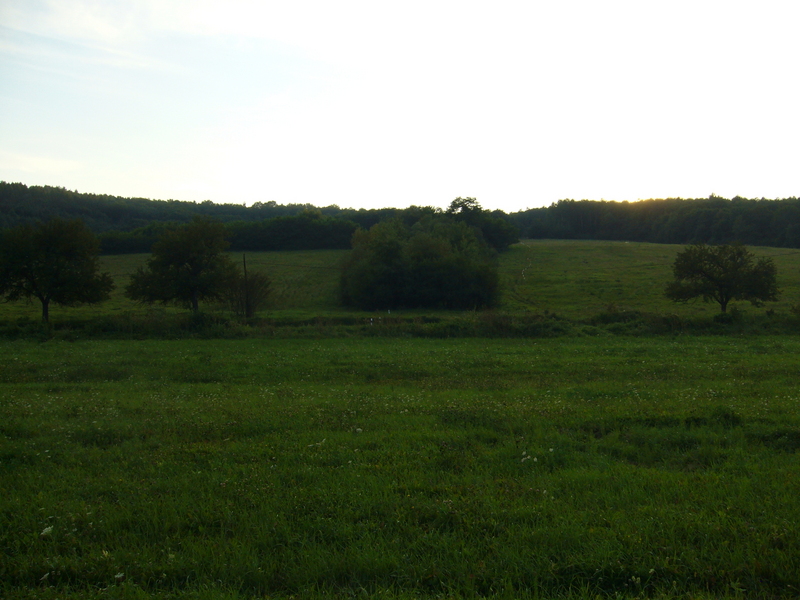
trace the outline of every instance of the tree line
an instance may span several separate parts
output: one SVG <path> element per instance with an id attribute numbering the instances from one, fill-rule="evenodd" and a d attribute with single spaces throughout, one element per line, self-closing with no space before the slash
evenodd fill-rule
<path id="1" fill-rule="evenodd" d="M 279 204 L 273 201 L 243 205 L 132 198 L 80 193 L 56 187 L 0 182 L 0 230 L 25 223 L 44 222 L 56 216 L 65 220 L 80 219 L 100 238 L 103 253 L 146 252 L 165 229 L 189 222 L 196 216 L 210 217 L 226 224 L 232 250 L 347 248 L 353 231 L 359 227 L 367 229 L 380 222 L 397 218 L 411 225 L 427 214 L 442 212 L 434 207 L 363 209 L 341 208 L 337 205 Z M 692 199 L 673 198 L 644 200 L 635 202 L 561 200 L 548 206 L 510 213 L 499 211 L 482 211 L 484 237 L 492 238 L 491 228 L 502 237 L 510 227 L 522 238 L 587 239 L 683 244 L 723 244 L 738 241 L 745 244 L 779 247 L 800 247 L 800 199 L 795 197 L 777 200 L 736 198 L 730 200 L 713 195 L 708 198 Z"/>
<path id="2" fill-rule="evenodd" d="M 224 224 L 231 250 L 242 251 L 348 249 L 354 232 L 359 228 L 368 229 L 380 222 L 397 219 L 410 226 L 424 217 L 447 212 L 433 207 L 421 207 L 370 209 L 342 209 L 335 205 L 318 208 L 309 204 L 280 205 L 274 202 L 257 202 L 250 206 L 205 202 L 165 201 L 78 193 L 61 188 L 0 182 L 0 230 L 59 218 L 63 220 L 79 219 L 99 237 L 101 254 L 146 253 L 165 232 L 179 227 L 197 217 L 211 218 Z M 520 232 L 503 211 L 487 211 L 481 208 L 473 198 L 466 198 L 457 209 L 448 208 L 449 215 L 480 229 L 489 244 L 500 250 L 517 241 Z"/>
<path id="3" fill-rule="evenodd" d="M 305 209 L 298 214 L 276 217 L 255 222 L 238 220 L 222 224 L 231 249 L 237 251 L 313 250 L 322 249 L 346 249 L 350 247 L 350 240 L 358 225 L 351 221 L 333 217 L 325 216 L 317 209 Z M 113 254 L 143 253 L 148 252 L 164 233 L 180 228 L 184 223 L 173 221 L 162 222 L 158 221 L 130 231 L 112 231 L 101 233 L 99 239 L 102 254 Z"/>
<path id="4" fill-rule="evenodd" d="M 55 218 L 66 220 L 80 219 L 95 234 L 111 231 L 127 232 L 146 227 L 155 222 L 187 223 L 197 216 L 209 217 L 221 222 L 242 221 L 255 221 L 298 214 L 304 210 L 316 210 L 311 204 L 295 204 L 281 205 L 274 202 L 257 202 L 249 206 L 233 204 L 217 204 L 209 200 L 200 202 L 169 200 L 156 200 L 81 193 L 60 187 L 44 186 L 27 186 L 21 183 L 9 183 L 0 181 L 0 229 L 5 229 L 25 223 L 42 222 Z M 322 213 L 331 216 L 340 209 L 320 209 Z"/>
<path id="5" fill-rule="evenodd" d="M 234 221 L 222 224 L 232 251 L 255 251 L 349 249 L 353 235 L 359 229 L 366 229 L 379 223 L 396 220 L 410 226 L 423 219 L 443 214 L 440 210 L 430 207 L 412 207 L 396 210 L 365 226 L 343 218 L 327 216 L 317 209 L 306 209 L 295 215 L 282 216 L 255 222 L 245 221 Z M 459 199 L 453 202 L 460 203 L 456 209 L 452 205 L 444 214 L 479 230 L 484 241 L 500 252 L 519 240 L 517 229 L 510 223 L 483 210 L 474 198 Z M 102 233 L 99 237 L 101 252 L 105 254 L 143 253 L 148 251 L 165 232 L 178 228 L 183 224 L 177 222 L 153 222 L 129 232 L 113 231 Z"/>
<path id="6" fill-rule="evenodd" d="M 561 200 L 546 207 L 528 210 L 511 215 L 512 221 L 519 227 L 522 237 L 536 239 L 585 239 L 680 244 L 724 244 L 738 242 L 745 244 L 778 247 L 800 247 L 800 199 L 795 197 L 777 200 L 734 198 L 730 200 L 712 195 L 703 199 L 670 199 L 630 202 Z"/>

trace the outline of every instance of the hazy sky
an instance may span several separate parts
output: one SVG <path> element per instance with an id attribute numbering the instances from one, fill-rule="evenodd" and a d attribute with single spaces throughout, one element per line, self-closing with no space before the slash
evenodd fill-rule
<path id="1" fill-rule="evenodd" d="M 134 0 L 0 0 L 0 179 L 124 196 L 239 203 L 266 201 L 359 207 L 446 205 L 457 196 L 475 196 L 484 207 L 511 211 L 545 205 L 563 198 L 625 200 L 666 197 L 775 197 L 800 196 L 800 46 L 797 41 L 800 1 L 747 1 L 472 1 Z"/>

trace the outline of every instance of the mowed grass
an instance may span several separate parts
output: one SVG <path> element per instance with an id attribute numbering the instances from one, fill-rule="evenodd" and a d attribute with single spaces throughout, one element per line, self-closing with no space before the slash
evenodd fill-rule
<path id="1" fill-rule="evenodd" d="M 680 337 L 672 338 L 562 338 L 545 340 L 299 339 L 2 342 L 0 352 L 0 596 L 7 598 L 276 597 L 522 597 L 791 598 L 800 592 L 800 423 L 798 390 L 800 341 L 795 337 Z"/>
<path id="2" fill-rule="evenodd" d="M 685 246 L 636 243 L 591 241 L 525 240 L 499 256 L 503 298 L 496 312 L 513 315 L 553 313 L 571 320 L 586 319 L 605 311 L 635 311 L 688 318 L 711 318 L 720 311 L 718 305 L 699 302 L 675 304 L 663 296 L 664 287 L 672 276 L 672 264 L 676 255 Z M 261 315 L 266 317 L 337 315 L 354 313 L 340 306 L 339 297 L 340 266 L 348 251 L 247 252 L 248 269 L 267 271 L 273 282 L 269 305 Z M 55 321 L 73 318 L 86 319 L 104 315 L 145 315 L 149 313 L 185 313 L 185 308 L 140 307 L 124 297 L 123 292 L 131 273 L 146 261 L 149 255 L 101 256 L 102 269 L 111 274 L 117 286 L 110 301 L 100 305 L 71 308 L 51 306 L 51 317 Z M 800 253 L 797 249 L 751 248 L 756 255 L 772 257 L 778 268 L 778 279 L 782 293 L 779 301 L 758 309 L 745 302 L 732 303 L 731 307 L 752 315 L 760 315 L 769 310 L 786 315 L 791 307 L 800 304 Z M 18 303 L 0 305 L 0 320 L 40 319 L 41 310 L 39 303 Z M 395 315 L 436 313 L 427 311 L 393 311 Z M 217 311 L 218 307 L 207 304 L 200 306 L 203 311 Z M 232 253 L 231 258 L 241 265 L 242 253 Z"/>

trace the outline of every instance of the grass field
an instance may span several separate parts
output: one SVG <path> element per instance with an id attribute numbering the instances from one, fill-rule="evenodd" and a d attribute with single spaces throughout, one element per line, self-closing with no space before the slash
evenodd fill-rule
<path id="1" fill-rule="evenodd" d="M 797 412 L 800 341 L 795 337 L 681 337 L 570 337 L 544 340 L 296 339 L 5 342 L 0 345 L 0 592 L 2 598 L 283 597 L 518 597 L 791 598 L 800 594 L 800 416 Z"/>
<path id="2" fill-rule="evenodd" d="M 718 305 L 701 303 L 675 304 L 664 297 L 662 289 L 671 278 L 671 266 L 675 256 L 684 246 L 617 242 L 526 240 L 500 255 L 502 301 L 496 312 L 512 315 L 554 313 L 568 319 L 586 319 L 610 309 L 617 311 L 638 311 L 689 318 L 710 318 L 719 311 Z M 265 270 L 273 280 L 269 309 L 261 316 L 278 317 L 361 314 L 339 307 L 339 267 L 347 251 L 252 252 L 247 254 L 248 268 Z M 72 318 L 89 319 L 104 315 L 167 313 L 185 313 L 182 309 L 141 307 L 124 298 L 123 291 L 129 276 L 150 255 L 101 256 L 103 268 L 112 275 L 117 287 L 110 301 L 101 305 L 72 308 L 50 307 L 53 322 Z M 788 314 L 790 306 L 800 304 L 800 251 L 794 249 L 752 248 L 758 256 L 771 256 L 776 263 L 782 296 L 779 301 L 758 310 L 741 301 L 731 305 L 751 315 L 763 314 L 770 309 L 779 314 Z M 39 319 L 41 310 L 38 303 L 20 303 L 0 304 L 0 320 Z M 395 315 L 430 313 L 432 311 L 395 311 Z M 241 261 L 241 254 L 231 254 L 234 260 Z M 215 307 L 200 306 L 205 311 Z"/>
<path id="3" fill-rule="evenodd" d="M 672 265 L 676 255 L 685 246 L 619 242 L 528 240 L 513 247 L 500 258 L 505 292 L 502 310 L 554 311 L 576 320 L 605 310 L 611 305 L 620 310 L 633 310 L 683 316 L 712 316 L 719 312 L 719 305 L 702 303 L 676 304 L 666 299 L 663 294 L 665 286 L 672 278 Z M 771 308 L 776 312 L 787 312 L 790 306 L 800 302 L 800 251 L 794 249 L 750 248 L 758 256 L 770 256 L 775 262 L 782 294 L 779 302 L 770 304 L 763 309 L 754 309 L 747 303 L 736 303 L 740 309 L 754 313 Z"/>
<path id="4" fill-rule="evenodd" d="M 401 598 L 795 598 L 800 596 L 800 443 L 798 318 L 790 310 L 800 299 L 800 255 L 797 250 L 756 248 L 757 255 L 774 257 L 783 294 L 780 301 L 760 310 L 739 302 L 739 324 L 715 324 L 716 305 L 670 303 L 661 294 L 679 246 L 622 243 L 537 241 L 519 244 L 501 256 L 503 306 L 483 313 L 408 312 L 362 313 L 339 308 L 337 286 L 342 252 L 248 253 L 248 269 L 265 268 L 274 281 L 271 305 L 256 324 L 241 325 L 209 305 L 202 319 L 191 320 L 184 309 L 135 307 L 121 295 L 128 276 L 146 255 L 102 257 L 118 286 L 111 300 L 99 307 L 51 308 L 54 330 L 39 329 L 39 305 L 0 304 L 0 477 L 0 597 L 5 598 Z"/>

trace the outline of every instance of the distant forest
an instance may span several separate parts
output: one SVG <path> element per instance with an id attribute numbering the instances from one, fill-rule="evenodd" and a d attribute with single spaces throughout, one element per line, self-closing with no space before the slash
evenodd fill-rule
<path id="1" fill-rule="evenodd" d="M 170 200 L 155 200 L 80 193 L 62 188 L 0 182 L 0 229 L 56 217 L 81 220 L 100 237 L 103 252 L 111 254 L 148 251 L 164 230 L 190 221 L 196 216 L 207 216 L 226 223 L 232 250 L 327 249 L 349 249 L 352 235 L 358 227 L 366 229 L 387 219 L 398 218 L 410 225 L 429 214 L 442 213 L 441 209 L 413 206 L 403 209 L 348 209 L 333 205 L 319 207 L 309 204 L 256 203 L 251 206 Z M 745 244 L 781 247 L 800 247 L 800 199 L 795 197 L 778 200 L 734 198 L 730 200 L 712 196 L 704 199 L 669 199 L 632 202 L 561 200 L 549 206 L 511 213 L 500 211 L 481 211 L 479 221 L 471 223 L 481 229 L 488 242 L 500 250 L 511 239 L 510 230 L 524 238 L 616 240 L 683 244 L 701 242 L 714 244 L 738 241 Z"/>
<path id="2" fill-rule="evenodd" d="M 730 200 L 713 196 L 702 199 L 668 199 L 631 202 L 561 200 L 547 207 L 527 210 L 509 215 L 524 237 L 536 238 L 611 240 L 682 244 L 697 243 L 720 244 L 735 242 L 751 245 L 800 248 L 800 199 L 795 197 L 778 200 L 734 198 Z"/>

